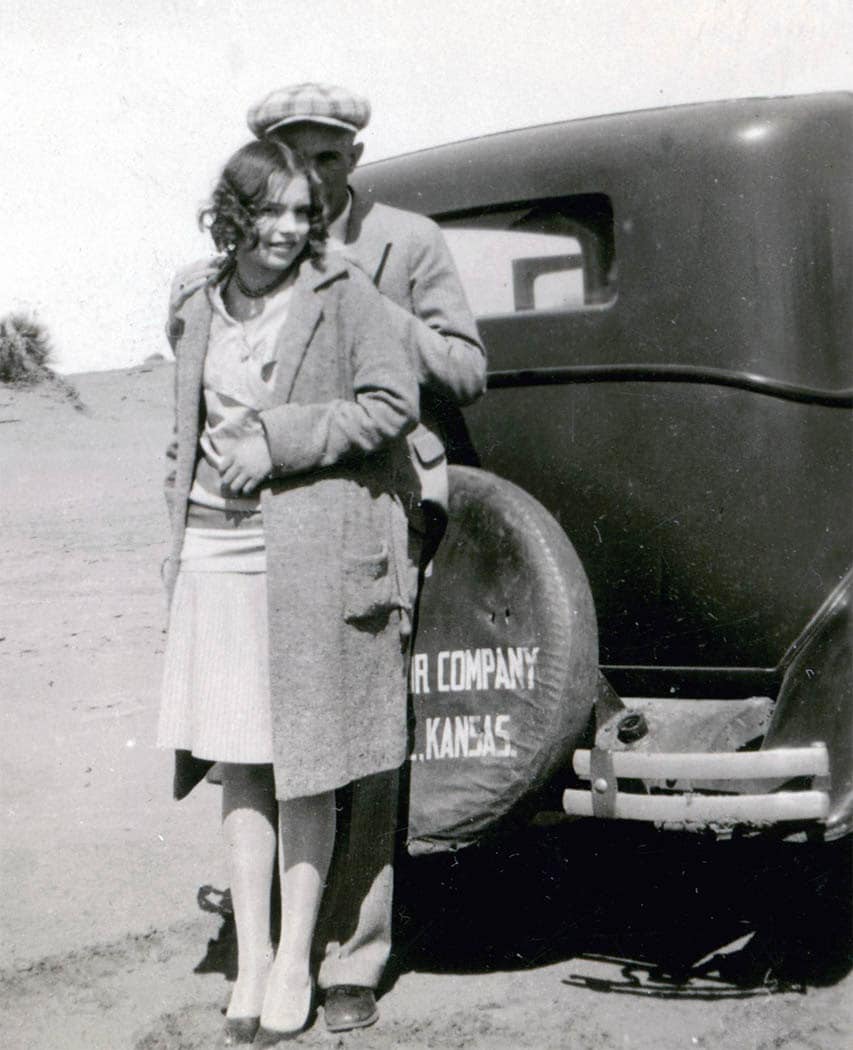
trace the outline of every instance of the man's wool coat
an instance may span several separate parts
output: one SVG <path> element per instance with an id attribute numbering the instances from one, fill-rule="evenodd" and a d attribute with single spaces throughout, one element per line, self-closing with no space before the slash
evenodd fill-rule
<path id="1" fill-rule="evenodd" d="M 439 227 L 428 217 L 391 207 L 371 199 L 368 193 L 355 192 L 346 232 L 345 255 L 363 269 L 384 296 L 390 322 L 397 326 L 398 336 L 412 346 L 420 384 L 420 426 L 409 436 L 410 454 L 421 485 L 421 497 L 447 508 L 447 462 L 480 465 L 458 407 L 473 403 L 484 393 L 486 384 L 486 357 L 456 269 Z"/>
<path id="2" fill-rule="evenodd" d="M 405 624 L 415 598 L 405 505 L 418 488 L 405 449 L 405 436 L 418 422 L 418 390 L 412 350 L 388 322 L 384 301 L 364 273 L 332 255 L 325 263 L 304 262 L 294 286 L 288 316 L 279 338 L 275 391 L 277 406 L 260 414 L 274 463 L 273 480 L 261 488 L 261 504 L 266 545 L 274 767 L 278 799 L 318 793 L 402 764 L 406 752 Z M 179 275 L 174 285 L 169 330 L 176 358 L 176 425 L 173 475 L 166 483 L 174 537 L 165 579 L 170 596 L 178 566 L 203 417 L 202 378 L 212 311 L 206 290 L 210 269 L 196 267 Z M 185 753 L 179 751 L 174 792 L 181 798 L 204 770 Z"/>

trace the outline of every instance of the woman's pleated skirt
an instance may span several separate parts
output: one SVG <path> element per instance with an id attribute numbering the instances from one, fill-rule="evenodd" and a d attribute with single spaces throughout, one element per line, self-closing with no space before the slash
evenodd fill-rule
<path id="1" fill-rule="evenodd" d="M 266 572 L 187 571 L 182 563 L 171 604 L 157 742 L 160 747 L 187 750 L 200 759 L 247 764 L 272 762 L 272 734 L 270 700 Z"/>

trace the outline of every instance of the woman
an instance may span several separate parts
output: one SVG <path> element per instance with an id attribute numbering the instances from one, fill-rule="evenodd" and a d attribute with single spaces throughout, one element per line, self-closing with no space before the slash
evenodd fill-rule
<path id="1" fill-rule="evenodd" d="M 322 252 L 325 236 L 319 183 L 314 173 L 284 147 L 264 140 L 240 148 L 226 165 L 204 216 L 223 258 L 179 275 L 174 287 L 169 329 L 176 360 L 175 471 L 166 484 L 174 539 L 166 574 L 171 604 L 158 744 L 178 750 L 180 760 L 222 763 L 223 821 L 238 942 L 238 975 L 227 1012 L 224 1042 L 270 1045 L 302 1030 L 311 1012 L 310 948 L 335 834 L 334 790 L 352 780 L 400 765 L 406 756 L 404 638 L 413 596 L 401 489 L 407 472 L 403 438 L 417 420 L 417 382 L 406 347 L 391 333 L 382 299 L 364 275 Z M 274 957 L 270 942 L 269 903 L 277 836 L 281 882 L 281 939 Z"/>

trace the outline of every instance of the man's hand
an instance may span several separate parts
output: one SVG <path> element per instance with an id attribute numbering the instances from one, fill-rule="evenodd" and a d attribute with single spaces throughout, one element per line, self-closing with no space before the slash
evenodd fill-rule
<path id="1" fill-rule="evenodd" d="M 261 431 L 244 436 L 223 455 L 220 468 L 222 480 L 234 494 L 248 494 L 260 484 L 272 471 L 272 462 L 265 435 Z"/>
<path id="2" fill-rule="evenodd" d="M 192 295 L 201 288 L 217 279 L 222 272 L 225 261 L 225 255 L 219 255 L 210 260 L 209 264 L 195 271 L 189 279 L 173 288 L 172 302 L 171 306 L 173 311 L 178 310 L 186 301 Z"/>

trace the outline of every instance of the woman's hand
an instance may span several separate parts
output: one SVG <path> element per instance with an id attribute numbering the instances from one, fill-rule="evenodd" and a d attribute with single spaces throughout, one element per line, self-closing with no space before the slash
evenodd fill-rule
<path id="1" fill-rule="evenodd" d="M 220 469 L 222 479 L 229 489 L 236 494 L 247 494 L 257 487 L 272 471 L 272 462 L 266 438 L 263 432 L 257 431 L 239 439 L 228 451 L 223 454 Z"/>

